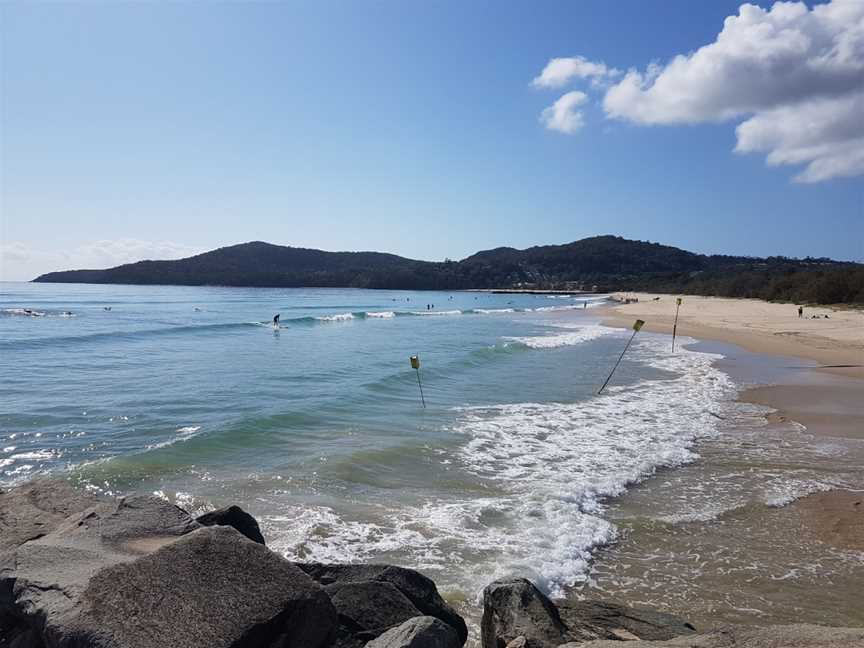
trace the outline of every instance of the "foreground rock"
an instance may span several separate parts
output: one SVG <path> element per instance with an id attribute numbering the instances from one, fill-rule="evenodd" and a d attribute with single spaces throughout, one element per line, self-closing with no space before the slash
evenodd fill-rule
<path id="1" fill-rule="evenodd" d="M 49 533 L 70 515 L 98 503 L 97 499 L 73 488 L 64 481 L 42 480 L 27 483 L 15 489 L 0 492 L 0 553 L 18 546 L 30 540 L 36 539 Z"/>
<path id="2" fill-rule="evenodd" d="M 503 648 L 521 637 L 524 648 L 554 648 L 574 638 L 568 631 L 561 620 L 556 607 L 527 579 L 496 580 L 485 588 L 483 597 L 484 609 L 481 625 L 481 638 L 483 648 Z"/>
<path id="3" fill-rule="evenodd" d="M 265 541 L 258 524 L 254 517 L 238 506 L 233 505 L 220 509 L 206 513 L 196 518 L 196 522 L 204 526 L 224 525 L 232 527 L 251 540 L 264 545 Z"/>
<path id="4" fill-rule="evenodd" d="M 118 501 L 79 493 L 62 482 L 42 480 L 0 494 L 0 648 L 359 648 L 391 630 L 387 645 L 459 648 L 468 634 L 463 619 L 441 599 L 433 582 L 415 571 L 390 566 L 296 565 L 265 548 L 257 521 L 238 507 L 228 507 L 194 519 L 185 511 L 157 497 L 129 497 Z M 435 624 L 418 621 L 403 627 L 408 620 L 433 616 Z"/>
<path id="5" fill-rule="evenodd" d="M 555 648 L 563 644 L 601 639 L 617 640 L 664 639 L 696 633 L 692 625 L 672 615 L 602 602 L 560 602 L 556 605 L 526 579 L 497 580 L 484 589 L 484 609 L 481 627 L 482 648 Z"/>
<path id="6" fill-rule="evenodd" d="M 106 633 L 117 646 L 163 647 L 270 646 L 275 643 L 286 648 L 314 648 L 328 646 L 336 628 L 336 612 L 325 592 L 296 566 L 225 525 L 198 530 L 136 561 L 103 569 L 90 581 L 81 598 L 80 612 L 61 630 L 71 647 L 95 645 Z"/>
<path id="7" fill-rule="evenodd" d="M 675 637 L 696 634 L 696 628 L 688 622 L 669 614 L 641 608 L 625 606 L 609 602 L 595 601 L 557 601 L 557 607 L 562 620 L 568 628 L 592 632 L 602 637 L 604 633 L 609 633 L 620 639 L 629 639 L 634 636 L 641 640 L 667 640 Z"/>
<path id="8" fill-rule="evenodd" d="M 361 645 L 384 630 L 380 624 L 395 625 L 421 615 L 435 617 L 454 629 L 462 646 L 468 637 L 467 626 L 461 616 L 441 598 L 433 581 L 414 570 L 388 565 L 351 565 L 311 563 L 297 565 L 327 590 L 339 611 L 342 641 L 341 646 Z M 386 612 L 373 610 L 376 607 L 388 608 Z"/>
<path id="9" fill-rule="evenodd" d="M 25 526 L 6 524 L 1 541 L 7 550 L 0 554 L 0 642 L 23 648 L 61 647 L 138 648 L 294 647 L 323 648 L 330 645 L 337 629 L 337 614 L 324 589 L 295 565 L 227 526 L 202 527 L 184 511 L 158 498 L 134 497 L 119 501 L 82 499 L 75 503 L 88 506 L 58 522 L 57 506 L 45 520 L 50 532 L 35 536 L 22 515 L 36 502 L 65 491 L 54 482 L 28 484 L 23 494 L 3 498 L 6 505 L 17 503 L 18 508 L 4 509 L 4 521 L 22 519 Z M 33 538 L 13 548 L 7 548 L 27 536 Z"/>
<path id="10" fill-rule="evenodd" d="M 366 648 L 459 648 L 463 644 L 453 628 L 434 617 L 423 616 L 413 618 L 384 633 L 374 640 L 366 644 Z"/>

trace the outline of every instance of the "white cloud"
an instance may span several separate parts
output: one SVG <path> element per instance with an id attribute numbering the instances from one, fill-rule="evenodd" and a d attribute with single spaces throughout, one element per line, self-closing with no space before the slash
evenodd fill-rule
<path id="1" fill-rule="evenodd" d="M 737 15 L 727 17 L 715 41 L 687 54 L 676 55 L 667 65 L 649 64 L 643 72 L 631 68 L 621 80 L 606 89 L 602 104 L 607 117 L 644 125 L 690 124 L 745 119 L 737 128 L 736 153 L 765 153 L 768 165 L 806 165 L 796 177 L 797 181 L 812 182 L 864 174 L 864 114 L 861 101 L 864 94 L 864 0 L 836 0 L 809 8 L 802 2 L 776 2 L 769 10 L 743 3 Z M 550 79 L 565 78 L 564 74 L 550 74 Z"/>
<path id="2" fill-rule="evenodd" d="M 27 245 L 21 242 L 0 243 L 0 280 L 27 281 L 47 272 L 71 269 L 102 269 L 146 259 L 177 259 L 200 253 L 202 249 L 166 241 L 158 242 L 125 238 L 113 240 L 102 240 L 77 246 L 66 250 L 47 250 Z"/>
<path id="3" fill-rule="evenodd" d="M 563 95 L 552 105 L 543 110 L 540 119 L 547 129 L 554 130 L 567 134 L 574 134 L 585 124 L 582 112 L 575 109 L 587 101 L 587 96 L 584 92 L 572 91 Z"/>
<path id="4" fill-rule="evenodd" d="M 532 83 L 535 87 L 544 88 L 556 88 L 561 87 L 575 78 L 601 78 L 621 74 L 618 70 L 608 68 L 603 62 L 592 62 L 580 56 L 563 58 L 551 58 L 539 76 L 533 79 Z"/>
<path id="5" fill-rule="evenodd" d="M 737 138 L 736 153 L 766 152 L 768 165 L 807 164 L 805 170 L 795 177 L 796 181 L 813 183 L 836 177 L 850 177 L 864 174 L 864 91 L 853 95 L 837 98 L 820 98 L 790 106 L 783 106 L 761 112 L 742 123 L 736 129 Z"/>

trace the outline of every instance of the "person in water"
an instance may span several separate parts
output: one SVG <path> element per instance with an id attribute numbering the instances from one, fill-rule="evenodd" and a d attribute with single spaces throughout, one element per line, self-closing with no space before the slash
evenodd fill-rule
<path id="1" fill-rule="evenodd" d="M 279 325 L 280 314 L 276 314 L 273 318 L 273 325 L 274 327 L 278 327 Z"/>

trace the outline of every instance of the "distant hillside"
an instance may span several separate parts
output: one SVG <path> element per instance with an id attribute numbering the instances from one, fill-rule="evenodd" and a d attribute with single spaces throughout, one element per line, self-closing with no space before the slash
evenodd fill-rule
<path id="1" fill-rule="evenodd" d="M 479 252 L 460 261 L 428 262 L 378 252 L 333 252 L 253 242 L 226 247 L 184 259 L 168 261 L 142 261 L 105 270 L 76 270 L 49 273 L 36 278 L 37 282 L 249 286 L 272 287 L 348 287 L 394 289 L 535 288 L 573 290 L 646 290 L 826 303 L 864 302 L 864 266 L 821 259 L 760 258 L 697 254 L 669 246 L 600 235 L 563 245 L 534 247 L 523 250 L 505 247 Z"/>

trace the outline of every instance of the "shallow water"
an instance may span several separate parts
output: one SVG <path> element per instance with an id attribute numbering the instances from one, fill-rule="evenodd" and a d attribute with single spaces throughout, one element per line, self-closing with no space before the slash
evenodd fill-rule
<path id="1" fill-rule="evenodd" d="M 656 476 L 635 486 L 607 507 L 607 515 L 619 530 L 618 542 L 595 552 L 588 579 L 570 591 L 572 596 L 611 598 L 673 612 L 687 617 L 701 629 L 724 624 L 812 623 L 856 627 L 864 624 L 861 593 L 864 582 L 864 552 L 828 544 L 803 511 L 791 504 L 804 495 L 837 487 L 864 494 L 864 440 L 819 436 L 794 421 L 765 416 L 772 411 L 761 406 L 738 404 L 718 424 L 718 433 L 699 444 L 699 460 L 673 471 L 660 471 Z M 838 379 L 811 372 L 788 369 L 806 364 L 797 359 L 762 357 L 727 345 L 714 343 L 695 346 L 724 354 L 724 360 L 716 364 L 737 378 L 739 384 L 834 384 Z"/>
<path id="2" fill-rule="evenodd" d="M 372 291 L 0 284 L 0 483 L 9 484 L 46 472 L 62 473 L 87 487 L 110 493 L 154 492 L 196 512 L 236 501 L 258 517 L 270 547 L 293 559 L 329 561 L 388 561 L 425 570 L 454 602 L 474 603 L 484 584 L 504 575 L 528 576 L 554 595 L 592 579 L 592 556 L 598 546 L 631 534 L 634 522 L 616 498 L 628 492 L 647 499 L 659 519 L 715 519 L 715 511 L 737 507 L 743 493 L 786 501 L 810 491 L 841 483 L 846 476 L 800 473 L 783 463 L 770 480 L 714 477 L 709 493 L 683 471 L 702 470 L 699 454 L 740 457 L 730 438 L 748 439 L 754 450 L 739 461 L 751 461 L 765 445 L 762 419 L 734 401 L 739 385 L 714 365 L 721 355 L 682 348 L 671 356 L 668 337 L 640 332 L 606 392 L 595 395 L 630 333 L 600 326 L 591 308 L 601 301 L 541 296 Z M 421 354 L 425 410 L 407 357 Z M 674 485 L 664 489 L 649 477 L 659 470 Z M 274 331 L 269 318 L 281 312 L 281 327 Z"/>

